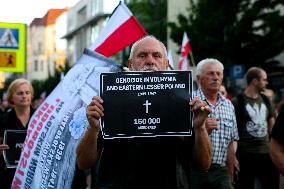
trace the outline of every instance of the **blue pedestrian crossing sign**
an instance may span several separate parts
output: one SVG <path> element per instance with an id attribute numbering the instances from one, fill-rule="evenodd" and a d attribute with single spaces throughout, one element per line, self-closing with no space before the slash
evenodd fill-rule
<path id="1" fill-rule="evenodd" d="M 18 49 L 19 47 L 19 29 L 17 28 L 0 28 L 0 48 L 13 49 Z"/>

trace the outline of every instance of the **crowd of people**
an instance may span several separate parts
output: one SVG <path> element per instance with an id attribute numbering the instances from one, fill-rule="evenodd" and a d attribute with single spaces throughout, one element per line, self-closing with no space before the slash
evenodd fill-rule
<path id="1" fill-rule="evenodd" d="M 141 188 L 198 189 L 276 189 L 281 187 L 281 174 L 284 174 L 284 139 L 283 122 L 284 106 L 279 106 L 276 112 L 266 89 L 268 82 L 267 73 L 260 67 L 249 68 L 245 76 L 246 84 L 244 92 L 233 97 L 227 93 L 226 88 L 223 84 L 223 78 L 224 66 L 218 59 L 207 58 L 197 63 L 196 76 L 198 88 L 190 94 L 192 98 L 188 103 L 189 111 L 193 111 L 193 135 L 181 137 L 169 136 L 134 138 L 129 138 L 106 140 L 102 135 L 100 118 L 104 115 L 104 99 L 98 96 L 93 97 L 91 103 L 87 106 L 86 113 L 89 125 L 76 150 L 77 158 L 77 165 L 73 188 L 80 188 L 87 187 L 102 189 L 137 189 Z M 3 143 L 3 136 L 6 129 L 26 130 L 30 118 L 34 111 L 34 107 L 31 106 L 34 92 L 31 83 L 24 79 L 17 79 L 8 87 L 7 96 L 9 110 L 3 109 L 0 120 L 0 178 L 1 188 L 9 188 L 12 180 L 15 169 L 7 169 L 3 160 L 2 151 L 9 149 L 8 145 Z M 133 44 L 128 62 L 129 71 L 166 71 L 169 65 L 166 48 L 163 43 L 153 36 L 146 36 Z"/>

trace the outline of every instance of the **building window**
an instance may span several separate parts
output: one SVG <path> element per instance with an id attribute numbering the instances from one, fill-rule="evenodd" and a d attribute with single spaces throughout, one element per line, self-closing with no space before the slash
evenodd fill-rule
<path id="1" fill-rule="evenodd" d="M 91 43 L 94 43 L 98 37 L 99 35 L 100 29 L 99 31 L 99 26 L 97 25 L 93 26 L 92 25 L 91 34 Z"/>
<path id="2" fill-rule="evenodd" d="M 86 20 L 87 16 L 87 14 L 86 7 L 84 7 L 78 11 L 77 16 L 77 25 L 81 24 L 85 22 L 86 22 L 87 18 Z"/>
<path id="3" fill-rule="evenodd" d="M 92 7 L 91 11 L 91 15 L 94 16 L 99 13 L 100 9 L 102 13 L 102 2 L 99 0 L 94 0 L 96 1 L 92 1 L 92 4 L 91 9 Z"/>
<path id="4" fill-rule="evenodd" d="M 44 61 L 42 59 L 41 64 L 41 70 L 43 73 L 44 69 Z"/>
<path id="5" fill-rule="evenodd" d="M 38 52 L 39 54 L 42 53 L 42 43 L 40 41 L 38 44 Z"/>
<path id="6" fill-rule="evenodd" d="M 35 60 L 34 63 L 34 71 L 38 71 L 38 60 Z"/>

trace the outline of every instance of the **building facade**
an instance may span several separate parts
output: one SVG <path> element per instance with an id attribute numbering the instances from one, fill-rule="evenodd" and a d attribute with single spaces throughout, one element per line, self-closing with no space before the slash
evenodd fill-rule
<path id="1" fill-rule="evenodd" d="M 84 49 L 90 47 L 95 41 L 99 35 L 100 32 L 104 25 L 106 20 L 115 7 L 119 4 L 119 0 L 112 1 L 100 0 L 82 0 L 79 2 L 68 11 L 67 15 L 68 19 L 67 32 L 63 37 L 63 38 L 67 39 L 67 56 L 68 62 L 71 66 L 76 63 L 76 62 L 80 57 Z"/>
<path id="2" fill-rule="evenodd" d="M 68 9 L 50 9 L 43 18 L 35 18 L 31 23 L 28 29 L 28 45 L 27 75 L 27 79 L 31 80 L 43 80 L 49 77 L 54 75 L 56 68 L 60 65 L 64 64 L 66 55 L 65 54 L 66 45 L 60 46 L 58 35 L 67 27 L 58 27 L 66 24 L 66 19 L 64 19 L 64 14 Z M 61 15 L 62 19 L 58 19 Z"/>

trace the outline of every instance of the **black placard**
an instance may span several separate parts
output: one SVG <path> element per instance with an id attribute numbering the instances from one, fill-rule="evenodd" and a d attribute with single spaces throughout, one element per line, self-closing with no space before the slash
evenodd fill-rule
<path id="1" fill-rule="evenodd" d="M 130 72 L 108 73 L 101 73 L 101 96 L 104 101 L 104 117 L 102 117 L 101 121 L 103 137 L 107 139 L 110 138 L 115 138 L 157 136 L 190 136 L 192 133 L 192 114 L 190 110 L 189 102 L 191 97 L 192 87 L 192 75 L 191 71 L 160 71 L 156 72 Z"/>
<path id="2" fill-rule="evenodd" d="M 3 143 L 8 145 L 9 147 L 9 149 L 3 151 L 4 158 L 6 165 L 7 168 L 13 168 L 17 167 L 18 162 L 20 158 L 21 152 L 25 139 L 27 132 L 26 130 L 5 130 L 4 135 L 4 139 Z"/>

